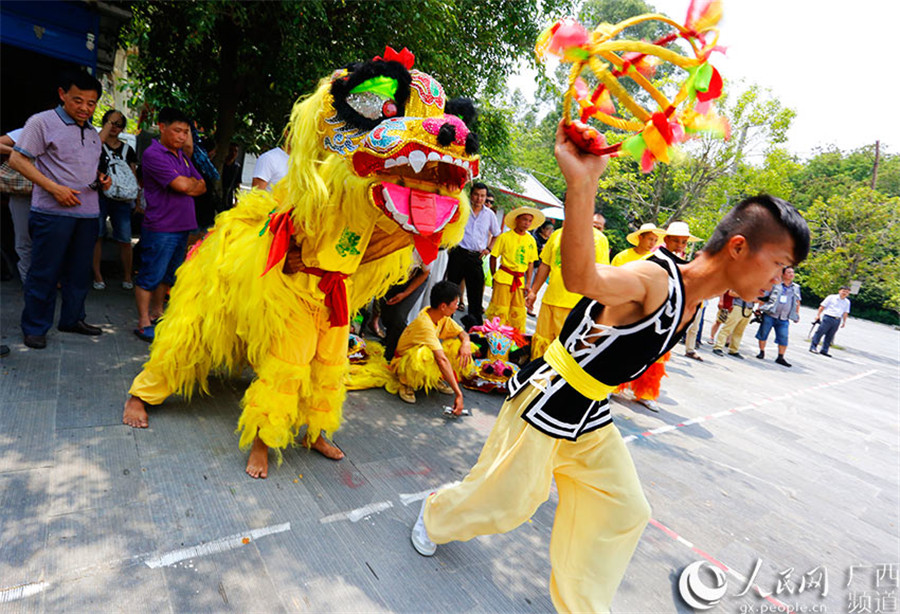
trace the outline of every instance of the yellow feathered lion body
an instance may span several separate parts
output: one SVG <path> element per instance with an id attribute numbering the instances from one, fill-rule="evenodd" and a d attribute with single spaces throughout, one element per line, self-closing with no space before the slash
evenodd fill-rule
<path id="1" fill-rule="evenodd" d="M 241 448 L 249 445 L 257 435 L 267 446 L 279 449 L 293 442 L 302 426 L 307 426 L 309 443 L 322 432 L 333 433 L 340 425 L 347 361 L 348 315 L 406 278 L 414 248 L 429 262 L 440 246 L 454 245 L 461 239 L 469 209 L 461 188 L 478 171 L 477 144 L 461 118 L 446 111 L 443 89 L 432 77 L 412 69 L 411 55 L 391 53 L 385 57 L 339 70 L 321 82 L 315 93 L 295 104 L 288 129 L 289 173 L 270 193 L 257 190 L 242 195 L 236 207 L 217 216 L 214 228 L 178 271 L 165 316 L 160 321 L 142 377 L 167 394 L 190 396 L 195 389 L 207 392 L 207 378 L 214 369 L 233 373 L 251 365 L 256 376 L 244 396 L 239 424 Z M 285 254 L 299 253 L 300 267 L 285 267 Z"/>

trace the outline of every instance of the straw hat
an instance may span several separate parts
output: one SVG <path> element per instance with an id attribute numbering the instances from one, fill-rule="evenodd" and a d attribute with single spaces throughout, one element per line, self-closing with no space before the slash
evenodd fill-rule
<path id="1" fill-rule="evenodd" d="M 531 214 L 533 217 L 532 222 L 528 229 L 530 230 L 541 225 L 545 220 L 544 214 L 539 210 L 535 208 L 527 206 L 523 206 L 512 210 L 506 214 L 504 221 L 505 225 L 514 230 L 516 225 L 516 220 L 520 215 L 527 214 Z"/>
<path id="2" fill-rule="evenodd" d="M 652 223 L 643 223 L 639 229 L 627 235 L 626 239 L 630 244 L 637 246 L 639 242 L 639 236 L 647 232 L 651 232 L 658 237 L 664 236 L 665 232 Z"/>
<path id="3" fill-rule="evenodd" d="M 690 233 L 688 224 L 684 222 L 678 221 L 670 224 L 661 236 L 666 236 L 687 237 L 689 242 L 694 242 L 702 240 Z"/>

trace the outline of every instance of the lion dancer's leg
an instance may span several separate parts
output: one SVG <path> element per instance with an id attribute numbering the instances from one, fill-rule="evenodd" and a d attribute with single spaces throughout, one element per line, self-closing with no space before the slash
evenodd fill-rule
<path id="1" fill-rule="evenodd" d="M 344 379 L 348 369 L 347 349 L 349 334 L 349 325 L 333 327 L 328 323 L 327 310 L 321 310 L 317 319 L 319 335 L 316 353 L 311 365 L 311 387 L 300 403 L 300 425 L 305 423 L 309 426 L 303 443 L 330 459 L 339 460 L 345 455 L 338 447 L 329 442 L 325 435 L 329 433 L 333 434 L 341 425 L 342 408 L 346 393 Z"/>
<path id="2" fill-rule="evenodd" d="M 278 453 L 294 441 L 298 432 L 299 400 L 309 393 L 310 383 L 311 362 L 315 353 L 316 340 L 303 332 L 312 330 L 313 321 L 305 311 L 295 313 L 284 338 L 274 342 L 268 354 L 257 364 L 252 365 L 257 376 L 247 390 L 242 400 L 242 411 L 238 424 L 241 435 L 239 444 L 242 449 L 250 448 L 246 471 L 252 478 L 267 478 L 269 447 L 275 448 Z"/>

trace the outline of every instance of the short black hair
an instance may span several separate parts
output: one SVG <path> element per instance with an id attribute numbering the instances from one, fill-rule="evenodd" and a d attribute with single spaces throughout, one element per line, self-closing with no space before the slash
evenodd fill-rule
<path id="1" fill-rule="evenodd" d="M 157 116 L 157 123 L 168 125 L 175 123 L 185 123 L 190 125 L 190 120 L 186 113 L 178 109 L 171 107 L 164 107 L 159 112 Z"/>
<path id="2" fill-rule="evenodd" d="M 82 70 L 66 70 L 60 75 L 59 86 L 65 93 L 73 86 L 84 91 L 92 90 L 97 92 L 98 98 L 102 95 L 102 86 L 99 80 Z"/>
<path id="3" fill-rule="evenodd" d="M 433 286 L 430 293 L 430 307 L 436 309 L 443 304 L 449 304 L 455 299 L 460 297 L 460 287 L 455 283 L 448 281 L 440 281 Z"/>
<path id="4" fill-rule="evenodd" d="M 839 290 L 845 290 L 852 291 L 852 290 L 849 286 L 845 285 L 841 285 L 843 286 L 840 286 Z"/>
<path id="5" fill-rule="evenodd" d="M 542 230 L 548 227 L 554 227 L 554 226 L 553 222 L 549 221 L 545 221 L 539 228 L 539 230 Z"/>
<path id="6" fill-rule="evenodd" d="M 484 190 L 485 190 L 487 194 L 489 191 L 487 185 L 483 183 L 479 182 L 474 182 L 471 186 L 470 191 L 470 195 L 475 192 L 474 191 L 483 189 Z"/>
<path id="7" fill-rule="evenodd" d="M 797 209 L 785 200 L 765 194 L 761 194 L 746 199 L 737 204 L 717 225 L 703 251 L 711 255 L 717 253 L 723 249 L 731 237 L 738 235 L 745 237 L 751 250 L 756 250 L 765 244 L 779 240 L 784 233 L 788 234 L 793 241 L 793 264 L 799 264 L 807 257 L 810 246 L 810 237 L 808 225 Z"/>

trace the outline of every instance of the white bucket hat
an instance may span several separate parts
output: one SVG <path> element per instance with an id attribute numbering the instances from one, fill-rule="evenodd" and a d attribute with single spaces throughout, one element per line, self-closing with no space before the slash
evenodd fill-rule
<path id="1" fill-rule="evenodd" d="M 702 240 L 690 233 L 688 224 L 684 222 L 678 221 L 676 222 L 672 222 L 667 228 L 662 236 L 666 236 L 687 237 L 689 242 L 694 242 Z"/>

